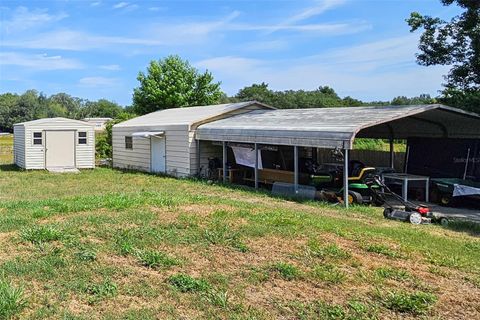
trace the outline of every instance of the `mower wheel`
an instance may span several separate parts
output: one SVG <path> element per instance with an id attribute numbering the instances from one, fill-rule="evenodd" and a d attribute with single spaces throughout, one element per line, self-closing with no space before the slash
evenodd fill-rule
<path id="1" fill-rule="evenodd" d="M 387 219 L 391 217 L 392 209 L 390 208 L 385 208 L 383 212 L 383 213 L 384 218 L 388 218 Z"/>
<path id="2" fill-rule="evenodd" d="M 353 191 L 349 191 L 348 194 L 348 203 L 351 204 L 362 204 L 363 202 L 363 197 L 360 193 Z"/>
<path id="3" fill-rule="evenodd" d="M 449 222 L 448 218 L 444 217 L 440 218 L 440 221 L 439 221 L 441 225 L 445 227 L 448 226 Z"/>
<path id="4" fill-rule="evenodd" d="M 418 225 L 422 223 L 422 217 L 419 213 L 415 212 L 414 212 L 410 214 L 409 219 L 410 223 L 413 224 Z"/>

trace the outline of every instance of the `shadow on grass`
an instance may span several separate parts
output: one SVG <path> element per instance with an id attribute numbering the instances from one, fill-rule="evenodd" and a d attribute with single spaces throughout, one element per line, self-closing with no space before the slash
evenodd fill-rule
<path id="1" fill-rule="evenodd" d="M 480 223 L 476 222 L 469 221 L 463 220 L 451 220 L 453 221 L 449 221 L 447 225 L 442 225 L 443 228 L 459 232 L 464 232 L 472 236 L 479 237 L 480 235 Z"/>
<path id="2" fill-rule="evenodd" d="M 14 164 L 1 164 L 0 167 L 0 172 L 4 171 L 8 172 L 13 171 L 24 171 L 21 168 Z"/>

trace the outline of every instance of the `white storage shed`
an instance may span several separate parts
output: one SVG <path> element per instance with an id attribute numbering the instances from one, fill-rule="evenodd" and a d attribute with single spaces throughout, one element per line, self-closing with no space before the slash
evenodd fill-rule
<path id="1" fill-rule="evenodd" d="M 130 169 L 156 173 L 166 173 L 174 176 L 183 177 L 197 174 L 199 166 L 205 168 L 208 164 L 208 149 L 210 144 L 202 146 L 202 158 L 200 158 L 199 148 L 195 139 L 195 133 L 198 126 L 205 123 L 256 110 L 273 108 L 254 101 L 195 107 L 177 108 L 162 110 L 148 114 L 117 124 L 113 126 L 113 168 Z"/>
<path id="2" fill-rule="evenodd" d="M 65 169 L 76 168 L 78 169 L 95 167 L 95 138 L 94 125 L 82 121 L 64 118 L 47 118 L 14 124 L 14 161 L 17 166 L 26 169 Z"/>

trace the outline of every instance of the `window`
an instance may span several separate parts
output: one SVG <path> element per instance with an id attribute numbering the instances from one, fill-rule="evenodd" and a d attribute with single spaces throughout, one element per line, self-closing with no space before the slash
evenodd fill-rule
<path id="1" fill-rule="evenodd" d="M 87 132 L 78 132 L 78 144 L 82 144 L 86 145 L 87 143 Z"/>
<path id="2" fill-rule="evenodd" d="M 34 132 L 33 135 L 33 144 L 36 145 L 41 145 L 43 144 L 42 133 L 43 132 Z"/>
<path id="3" fill-rule="evenodd" d="M 125 136 L 125 148 L 128 149 L 133 149 L 133 138 L 130 136 Z"/>

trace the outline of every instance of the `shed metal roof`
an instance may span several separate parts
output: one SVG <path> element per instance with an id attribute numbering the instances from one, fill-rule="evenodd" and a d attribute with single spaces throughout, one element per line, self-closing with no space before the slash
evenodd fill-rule
<path id="1" fill-rule="evenodd" d="M 440 137 L 463 138 L 480 138 L 480 116 L 475 114 L 442 105 L 429 105 L 397 106 L 365 107 L 326 108 L 269 110 L 259 110 L 204 124 L 199 127 L 196 134 L 197 139 L 204 140 L 287 145 L 333 148 L 337 147 L 352 148 L 354 137 L 383 138 L 391 138 L 402 139 L 410 137 Z"/>
<path id="2" fill-rule="evenodd" d="M 253 105 L 259 105 L 266 108 L 273 108 L 267 105 L 254 101 L 248 101 L 246 102 L 234 103 L 202 106 L 178 108 L 167 109 L 154 112 L 128 120 L 115 125 L 114 127 L 160 127 L 184 125 L 190 126 L 197 123 L 246 107 Z"/>
<path id="3" fill-rule="evenodd" d="M 61 117 L 56 117 L 52 118 L 43 118 L 35 120 L 18 123 L 14 124 L 14 126 L 30 126 L 45 125 L 54 123 L 57 124 L 73 124 L 88 127 L 93 127 L 93 124 L 78 120 Z"/>

